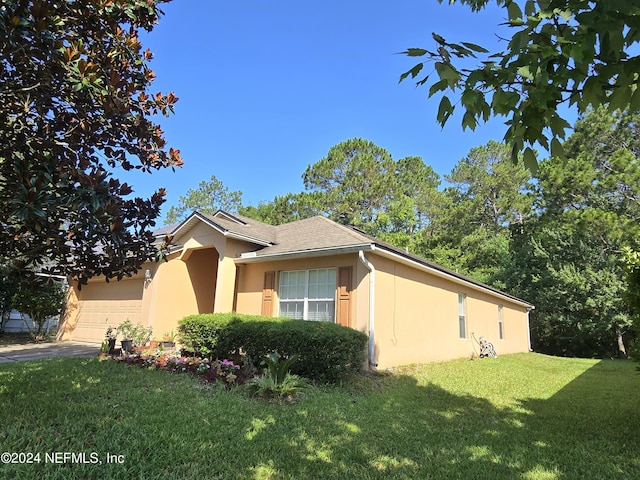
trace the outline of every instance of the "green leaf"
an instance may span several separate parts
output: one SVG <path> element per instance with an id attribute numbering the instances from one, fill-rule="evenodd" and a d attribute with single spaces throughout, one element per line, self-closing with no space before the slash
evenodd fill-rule
<path id="1" fill-rule="evenodd" d="M 630 102 L 630 108 L 633 112 L 634 111 L 640 110 L 640 89 L 636 86 L 631 97 Z"/>
<path id="2" fill-rule="evenodd" d="M 509 20 L 512 21 L 522 19 L 522 12 L 519 6 L 515 1 L 511 1 L 507 6 L 508 16 Z"/>
<path id="3" fill-rule="evenodd" d="M 535 152 L 528 146 L 523 153 L 523 162 L 525 167 L 534 175 L 537 173 L 538 166 Z"/>
<path id="4" fill-rule="evenodd" d="M 435 67 L 436 71 L 441 79 L 447 80 L 449 86 L 453 86 L 459 80 L 460 76 L 458 72 L 449 64 L 441 62 L 436 62 Z"/>
<path id="5" fill-rule="evenodd" d="M 489 53 L 489 50 L 485 49 L 485 48 L 473 43 L 463 42 L 461 42 L 465 47 L 476 52 L 483 53 Z"/>
<path id="6" fill-rule="evenodd" d="M 428 53 L 428 50 L 420 48 L 409 48 L 405 51 L 401 53 L 411 57 L 423 56 Z"/>
<path id="7" fill-rule="evenodd" d="M 437 115 L 437 120 L 440 125 L 444 126 L 448 119 L 454 111 L 454 108 L 451 103 L 447 96 L 443 96 L 440 102 Z"/>
<path id="8" fill-rule="evenodd" d="M 472 131 L 475 130 L 475 129 L 477 125 L 477 121 L 473 112 L 468 109 L 467 110 L 463 116 L 462 123 L 462 129 L 464 130 L 469 127 Z"/>
<path id="9" fill-rule="evenodd" d="M 632 97 L 631 89 L 628 85 L 623 87 L 619 87 L 613 91 L 613 92 L 608 98 L 609 103 L 608 108 L 609 112 L 613 112 L 619 109 L 624 110 L 629 106 L 630 101 Z"/>
<path id="10" fill-rule="evenodd" d="M 525 65 L 518 68 L 518 72 L 520 75 L 526 79 L 533 81 L 534 79 L 534 75 L 532 74 L 528 65 Z"/>
<path id="11" fill-rule="evenodd" d="M 562 159 L 566 159 L 566 155 L 563 147 L 561 142 L 555 137 L 551 139 L 551 155 L 558 158 Z"/>
<path id="12" fill-rule="evenodd" d="M 439 91 L 442 91 L 447 89 L 449 84 L 447 80 L 446 79 L 442 79 L 435 83 L 430 87 L 429 94 L 429 98 Z"/>
<path id="13" fill-rule="evenodd" d="M 566 21 L 570 21 L 572 17 L 572 12 L 569 10 L 554 9 L 554 13 L 558 15 Z"/>
<path id="14" fill-rule="evenodd" d="M 412 78 L 414 78 L 419 74 L 422 69 L 424 65 L 423 63 L 419 63 L 409 70 L 401 75 L 398 83 L 400 83 L 405 79 L 406 79 L 409 74 Z"/>
<path id="15" fill-rule="evenodd" d="M 508 91 L 506 92 L 500 89 L 499 89 L 494 92 L 491 105 L 494 111 L 498 114 L 506 115 L 515 108 L 517 104 L 520 99 L 520 95 L 516 92 Z"/>
<path id="16" fill-rule="evenodd" d="M 533 0 L 528 0 L 525 4 L 525 15 L 530 16 L 531 16 L 535 13 L 536 9 L 535 4 Z"/>

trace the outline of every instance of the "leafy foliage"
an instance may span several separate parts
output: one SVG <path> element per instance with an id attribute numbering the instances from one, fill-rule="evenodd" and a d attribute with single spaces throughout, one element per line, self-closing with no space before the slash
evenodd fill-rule
<path id="1" fill-rule="evenodd" d="M 250 379 L 247 383 L 248 390 L 255 395 L 268 398 L 292 399 L 308 386 L 307 380 L 297 375 L 289 373 L 290 366 L 299 358 L 299 355 L 294 355 L 289 358 L 283 358 L 276 352 L 271 352 L 266 357 L 264 361 L 267 367 L 264 375 Z"/>
<path id="2" fill-rule="evenodd" d="M 14 296 L 17 292 L 19 281 L 15 274 L 15 270 L 6 265 L 0 265 L 0 333 L 2 335 L 5 321 L 10 314 L 14 307 Z"/>
<path id="3" fill-rule="evenodd" d="M 500 288 L 508 287 L 500 277 L 509 260 L 509 248 L 510 228 L 520 224 L 530 215 L 532 202 L 529 192 L 531 186 L 529 173 L 520 164 L 513 164 L 510 160 L 509 147 L 491 140 L 487 145 L 474 148 L 454 166 L 450 174 L 445 176 L 449 186 L 443 190 L 443 207 L 433 219 L 428 235 L 423 236 L 417 250 L 420 254 L 450 268 Z"/>
<path id="4" fill-rule="evenodd" d="M 533 341 L 539 351 L 557 354 L 584 356 L 626 356 L 625 336 L 629 342 L 634 338 L 630 330 L 631 314 L 628 302 L 629 290 L 635 288 L 626 280 L 622 252 L 634 245 L 640 232 L 640 166 L 637 155 L 640 151 L 637 138 L 638 116 L 629 114 L 609 114 L 605 109 L 598 109 L 582 119 L 575 125 L 575 132 L 564 145 L 568 160 L 552 158 L 540 163 L 535 208 L 538 213 L 522 230 L 514 232 L 511 264 L 513 268 L 511 281 L 515 288 L 539 307 L 532 314 Z"/>
<path id="5" fill-rule="evenodd" d="M 148 65 L 153 56 L 149 50 L 143 51 L 138 36 L 140 29 L 150 31 L 161 16 L 159 5 L 165 1 L 138 0 L 73 2 L 18 1 L 10 0 L 0 6 L 0 123 L 0 211 L 1 224 L 0 253 L 2 258 L 15 260 L 19 267 L 34 270 L 39 266 L 53 272 L 75 276 L 81 283 L 96 275 L 119 279 L 136 271 L 143 261 L 152 258 L 155 252 L 150 228 L 154 226 L 165 192 L 161 188 L 148 199 L 130 198 L 133 188 L 112 176 L 114 168 L 139 169 L 146 172 L 183 164 L 177 149 L 166 150 L 162 130 L 149 119 L 157 114 L 170 115 L 177 99 L 173 94 L 149 94 L 148 89 L 155 75 Z"/>
<path id="6" fill-rule="evenodd" d="M 562 104 L 575 105 L 580 113 L 587 112 L 590 106 L 607 105 L 610 111 L 640 109 L 640 92 L 637 87 L 640 56 L 634 54 L 633 48 L 640 40 L 637 18 L 640 13 L 640 0 L 611 1 L 555 0 L 534 1 L 496 0 L 497 5 L 505 9 L 506 25 L 514 31 L 505 50 L 493 53 L 482 47 L 471 43 L 450 43 L 434 32 L 435 49 L 411 48 L 402 53 L 408 56 L 425 58 L 400 77 L 400 82 L 411 76 L 419 85 L 429 85 L 429 97 L 442 92 L 436 120 L 444 126 L 459 105 L 463 111 L 461 126 L 473 130 L 479 122 L 487 121 L 491 116 L 507 116 L 504 141 L 512 146 L 513 160 L 524 149 L 524 164 L 535 170 L 536 154 L 532 147 L 537 144 L 551 151 L 554 156 L 564 157 L 561 141 L 570 125 L 557 111 Z M 458 0 L 477 12 L 488 4 L 490 0 Z M 477 62 L 475 68 L 466 68 L 469 60 Z M 431 67 L 425 76 L 424 71 L 427 66 Z"/>
<path id="7" fill-rule="evenodd" d="M 150 340 L 152 333 L 152 327 L 146 327 L 139 323 L 134 324 L 128 319 L 117 326 L 116 331 L 122 336 L 122 340 L 132 340 L 135 346 L 143 346 Z"/>
<path id="8" fill-rule="evenodd" d="M 197 189 L 189 189 L 185 196 L 180 196 L 178 206 L 172 206 L 168 211 L 165 219 L 165 223 L 169 224 L 184 220 L 189 215 L 194 211 L 198 211 L 207 214 L 213 214 L 220 209 L 231 212 L 236 212 L 241 208 L 242 202 L 241 198 L 243 194 L 239 191 L 230 191 L 224 186 L 222 182 L 212 175 L 209 181 L 204 181 L 200 182 Z"/>
<path id="9" fill-rule="evenodd" d="M 302 175 L 305 187 L 304 192 L 277 197 L 271 202 L 262 204 L 257 207 L 245 207 L 240 211 L 245 215 L 272 224 L 279 224 L 319 215 L 324 215 L 342 224 L 354 226 L 381 239 L 402 247 L 413 247 L 415 233 L 429 225 L 433 216 L 441 205 L 439 188 L 440 176 L 419 157 L 407 157 L 395 161 L 389 152 L 368 140 L 355 137 L 331 147 L 326 157 L 309 166 Z"/>
<path id="10" fill-rule="evenodd" d="M 359 372 L 365 364 L 367 337 L 364 333 L 332 323 L 234 314 L 203 314 L 186 317 L 179 322 L 179 333 L 187 351 L 197 354 L 204 354 L 212 358 L 233 358 L 243 351 L 256 366 L 272 351 L 287 357 L 299 356 L 298 361 L 292 365 L 292 372 L 309 379 L 321 382 L 335 382 L 351 374 Z"/>
<path id="11" fill-rule="evenodd" d="M 61 282 L 40 276 L 30 276 L 32 277 L 22 278 L 18 285 L 12 300 L 13 307 L 23 314 L 28 314 L 33 322 L 34 329 L 31 333 L 37 339 L 42 338 L 44 325 L 47 319 L 60 314 L 63 310 L 65 304 L 66 294 L 66 290 Z"/>

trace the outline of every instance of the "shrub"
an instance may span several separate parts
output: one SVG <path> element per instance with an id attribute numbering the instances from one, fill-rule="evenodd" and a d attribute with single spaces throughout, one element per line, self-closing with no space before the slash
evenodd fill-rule
<path id="1" fill-rule="evenodd" d="M 277 353 L 271 352 L 264 361 L 267 367 L 265 373 L 261 376 L 250 379 L 247 383 L 247 388 L 251 394 L 265 398 L 286 400 L 292 402 L 308 385 L 306 379 L 294 374 L 289 373 L 289 369 L 299 356 L 295 355 L 289 358 L 282 358 Z"/>
<path id="2" fill-rule="evenodd" d="M 211 358 L 236 358 L 241 352 L 249 357 L 256 367 L 270 352 L 276 352 L 285 357 L 299 356 L 298 360 L 291 368 L 292 373 L 320 382 L 335 382 L 348 375 L 360 371 L 365 362 L 367 337 L 364 333 L 328 322 L 318 322 L 234 314 L 205 314 L 189 316 L 180 321 L 178 327 L 182 341 L 188 352 L 197 355 L 205 355 Z"/>

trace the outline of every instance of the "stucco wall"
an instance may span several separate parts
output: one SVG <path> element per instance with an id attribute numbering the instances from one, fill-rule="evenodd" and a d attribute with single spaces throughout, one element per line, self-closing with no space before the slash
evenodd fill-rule
<path id="1" fill-rule="evenodd" d="M 260 315 L 262 308 L 262 294 L 264 283 L 264 276 L 265 272 L 273 271 L 277 272 L 323 268 L 335 268 L 347 266 L 354 267 L 352 283 L 351 310 L 351 327 L 365 332 L 366 325 L 359 321 L 361 316 L 358 312 L 360 303 L 355 291 L 356 285 L 362 281 L 363 273 L 359 269 L 356 253 L 347 255 L 327 256 L 312 258 L 308 258 L 257 263 L 238 264 L 239 273 L 238 282 L 238 290 L 236 304 L 236 311 L 240 313 Z M 274 310 L 274 316 L 278 316 L 278 289 L 279 275 L 276 275 Z"/>
<path id="2" fill-rule="evenodd" d="M 506 299 L 497 297 L 377 255 L 368 251 L 365 256 L 375 267 L 375 357 L 379 368 L 466 357 L 479 352 L 479 346 L 473 338 L 485 337 L 494 344 L 498 354 L 528 352 L 527 309 Z M 238 265 L 240 273 L 238 286 L 237 307 L 238 313 L 261 314 L 264 272 L 348 266 L 354 267 L 353 289 L 351 303 L 351 327 L 369 333 L 369 272 L 355 254 Z M 465 340 L 460 338 L 458 316 L 458 293 L 466 294 L 467 331 Z M 499 340 L 498 305 L 502 305 L 504 339 Z M 273 315 L 277 315 L 278 274 L 276 276 L 275 309 Z"/>
<path id="3" fill-rule="evenodd" d="M 482 335 L 492 342 L 499 354 L 528 351 L 527 314 L 525 308 L 464 285 L 453 282 L 376 255 L 369 254 L 368 258 L 376 268 L 376 323 L 375 334 L 376 356 L 380 368 L 406 364 L 445 360 L 470 356 L 475 352 L 479 352 L 479 347 L 472 335 L 477 339 Z M 466 311 L 467 325 L 466 338 L 462 339 L 459 334 L 458 293 L 466 294 Z M 498 314 L 498 305 L 502 305 L 504 339 L 499 341 Z"/>

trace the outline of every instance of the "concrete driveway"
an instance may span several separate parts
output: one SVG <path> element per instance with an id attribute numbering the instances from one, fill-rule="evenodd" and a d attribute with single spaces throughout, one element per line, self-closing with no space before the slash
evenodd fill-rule
<path id="1" fill-rule="evenodd" d="M 0 347 L 0 363 L 42 359 L 56 357 L 97 357 L 101 345 L 81 342 L 65 341 L 63 342 L 23 344 Z"/>

